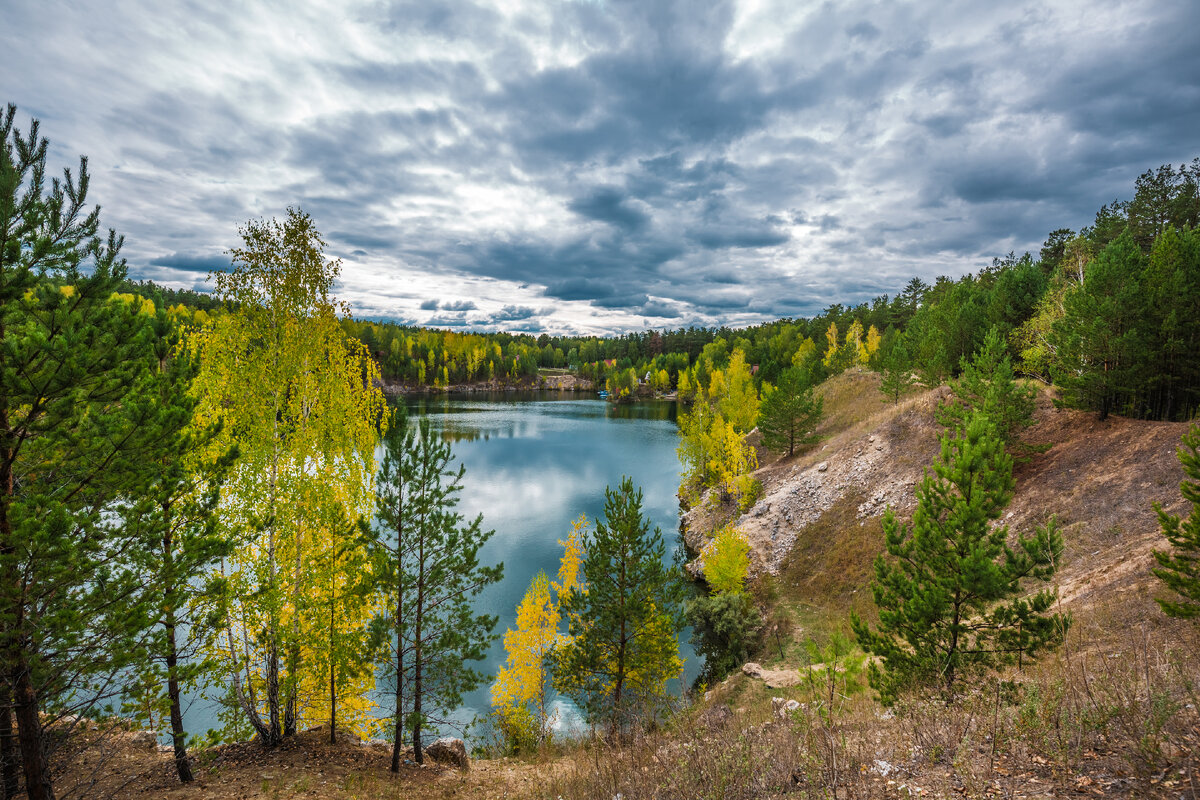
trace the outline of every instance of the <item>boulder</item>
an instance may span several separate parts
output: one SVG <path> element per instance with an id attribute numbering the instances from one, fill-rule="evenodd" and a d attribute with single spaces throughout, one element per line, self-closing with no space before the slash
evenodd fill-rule
<path id="1" fill-rule="evenodd" d="M 776 697 L 772 697 L 771 700 L 773 715 L 776 719 L 787 719 L 789 713 L 800 708 L 800 703 L 795 700 Z"/>
<path id="2" fill-rule="evenodd" d="M 424 755 L 438 762 L 448 763 L 465 770 L 469 768 L 469 761 L 464 743 L 462 739 L 447 737 L 441 737 L 424 749 Z"/>
<path id="3" fill-rule="evenodd" d="M 777 689 L 795 686 L 801 683 L 801 676 L 795 668 L 774 670 L 766 669 L 754 662 L 748 662 L 742 666 L 742 673 L 748 677 L 762 680 L 768 688 Z"/>

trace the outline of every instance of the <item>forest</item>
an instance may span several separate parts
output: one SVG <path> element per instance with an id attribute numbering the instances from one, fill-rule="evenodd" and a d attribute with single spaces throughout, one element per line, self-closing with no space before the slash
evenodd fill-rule
<path id="1" fill-rule="evenodd" d="M 533 378 L 540 368 L 566 368 L 631 394 L 648 373 L 655 389 L 674 392 L 687 409 L 679 417 L 682 503 L 717 502 L 749 509 L 759 496 L 752 430 L 775 452 L 791 454 L 810 441 L 823 408 L 813 388 L 853 367 L 874 369 L 892 403 L 916 385 L 951 385 L 942 455 L 917 491 L 923 512 L 910 525 L 887 516 L 887 559 L 876 570 L 877 623 L 852 621 L 858 647 L 886 663 L 868 679 L 885 702 L 930 681 L 954 698 L 967 675 L 1053 648 L 1069 626 L 1047 591 L 1017 599 L 1016 587 L 1052 576 L 1063 540 L 1052 522 L 1010 547 L 996 521 L 1011 494 L 1016 435 L 1031 413 L 1022 377 L 1060 386 L 1064 406 L 1139 419 L 1192 421 L 1200 406 L 1200 162 L 1148 171 L 1136 180 L 1132 199 L 1106 204 L 1084 230 L 1053 230 L 1037 256 L 1008 254 L 977 273 L 910 282 L 894 296 L 746 328 L 649 331 L 608 338 L 455 333 L 353 319 L 334 294 L 341 263 L 327 257 L 314 220 L 299 209 L 241 226 L 230 269 L 212 274 L 212 294 L 177 291 L 130 280 L 117 232 L 101 228 L 99 208 L 88 205 L 88 163 L 47 176 L 48 145 L 34 120 L 22 134 L 11 105 L 0 122 L 0 590 L 0 797 L 54 798 L 55 732 L 82 719 L 117 714 L 169 732 L 179 781 L 193 780 L 190 747 L 253 737 L 270 748 L 314 725 L 390 739 L 394 772 L 406 744 L 420 763 L 424 739 L 469 691 L 492 680 L 473 667 L 496 635 L 496 619 L 473 611 L 471 599 L 503 577 L 503 564 L 483 564 L 478 554 L 492 532 L 456 510 L 465 475 L 446 442 L 384 401 L 383 383 L 438 386 Z M 507 752 L 529 750 L 551 738 L 548 689 L 570 697 L 590 724 L 616 738 L 671 713 L 665 687 L 679 672 L 678 635 L 690 623 L 714 681 L 746 657 L 746 633 L 764 626 L 746 595 L 748 547 L 732 527 L 718 533 L 703 558 L 703 589 L 689 597 L 680 571 L 666 568 L 662 535 L 643 518 L 641 492 L 627 480 L 607 491 L 604 516 L 568 532 L 557 580 L 536 576 L 504 641 L 509 660 L 494 684 L 493 733 Z M 205 734 L 183 730 L 183 687 L 224 685 L 222 728 Z M 949 519 L 971 545 L 969 556 L 947 565 L 935 519 Z M 1194 566 L 1183 558 L 1161 564 L 1177 593 L 1194 592 Z M 379 681 L 391 692 L 386 717 L 372 714 Z M 1174 542 L 1186 549 L 1189 528 L 1176 522 Z"/>

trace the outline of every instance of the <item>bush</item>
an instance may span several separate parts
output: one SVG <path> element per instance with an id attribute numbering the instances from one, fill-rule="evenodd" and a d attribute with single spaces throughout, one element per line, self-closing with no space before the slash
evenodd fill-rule
<path id="1" fill-rule="evenodd" d="M 714 595 L 697 597 L 688 603 L 685 610 L 686 620 L 693 629 L 692 642 L 698 653 L 705 658 L 705 667 L 700 679 L 709 683 L 719 681 L 749 659 L 758 646 L 763 625 L 762 615 L 749 596 L 743 593 L 721 593 Z"/>

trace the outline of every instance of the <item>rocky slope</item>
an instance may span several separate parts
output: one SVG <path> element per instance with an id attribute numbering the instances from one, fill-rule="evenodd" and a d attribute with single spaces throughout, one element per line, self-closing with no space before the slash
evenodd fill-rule
<path id="1" fill-rule="evenodd" d="M 1058 579 L 1063 602 L 1069 606 L 1102 605 L 1125 616 L 1153 612 L 1152 550 L 1164 547 L 1153 505 L 1156 501 L 1178 514 L 1184 506 L 1178 487 L 1183 475 L 1175 451 L 1188 424 L 1141 421 L 1114 417 L 1100 422 L 1095 414 L 1055 408 L 1049 390 L 1040 391 L 1034 425 L 1025 433 L 1024 440 L 1049 447 L 1014 468 L 1017 488 L 1003 521 L 1014 533 L 1028 530 L 1056 514 L 1064 529 L 1065 553 Z M 913 489 L 939 451 L 936 406 L 948 394 L 945 387 L 917 394 L 894 406 L 881 402 L 876 374 L 852 371 L 824 384 L 827 416 L 818 431 L 822 441 L 790 458 L 774 459 L 765 454 L 756 476 L 763 484 L 762 498 L 744 514 L 703 501 L 684 516 L 684 539 L 698 553 L 718 526 L 732 520 L 751 543 L 753 570 L 775 575 L 785 572 L 802 551 L 849 544 L 858 537 L 879 537 L 880 518 L 890 505 L 902 518 L 911 515 L 915 501 Z M 819 556 L 805 567 L 820 570 L 839 569 L 856 581 L 869 575 L 869 564 L 881 542 L 857 548 L 854 565 L 822 564 Z M 1121 598 L 1135 596 L 1131 605 Z"/>

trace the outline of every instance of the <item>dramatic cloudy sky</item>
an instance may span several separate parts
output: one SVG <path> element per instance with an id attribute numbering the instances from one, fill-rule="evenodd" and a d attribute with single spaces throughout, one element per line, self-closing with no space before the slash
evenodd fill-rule
<path id="1" fill-rule="evenodd" d="M 1147 168 L 1200 156 L 1200 4 L 1193 0 L 1129 2 L 804 2 L 800 0 L 462 0 L 211 2 L 5 0 L 0 5 L 0 100 L 18 104 L 20 125 L 39 117 L 59 168 L 87 153 L 105 222 L 123 233 L 132 274 L 171 285 L 204 288 L 208 271 L 227 267 L 239 224 L 298 205 L 311 214 L 344 268 L 340 293 L 361 316 L 465 328 L 600 332 L 691 324 L 736 324 L 812 313 L 832 302 L 856 302 L 899 290 L 910 276 L 961 275 L 1010 250 L 1036 249 L 1051 228 L 1087 225 L 1100 204 L 1130 194 L 1134 178 Z"/>

